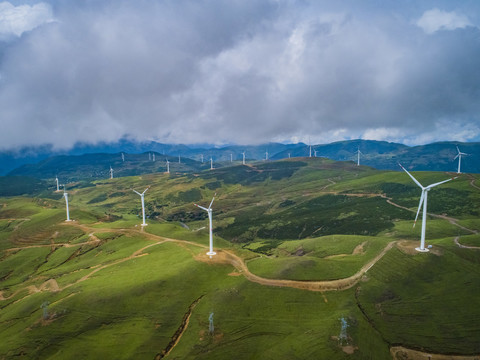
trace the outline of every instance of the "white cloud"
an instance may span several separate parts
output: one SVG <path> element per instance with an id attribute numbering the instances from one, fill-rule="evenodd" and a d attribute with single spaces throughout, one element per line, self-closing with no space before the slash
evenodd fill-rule
<path id="1" fill-rule="evenodd" d="M 4 37 L 14 35 L 18 37 L 22 35 L 23 32 L 29 31 L 43 24 L 54 21 L 52 10 L 50 5 L 42 2 L 32 6 L 26 5 L 15 6 L 8 2 L 0 2 L 0 36 Z"/>
<path id="2" fill-rule="evenodd" d="M 424 13 L 416 23 L 419 27 L 423 29 L 427 34 L 431 34 L 437 31 L 442 30 L 454 30 L 460 28 L 464 28 L 468 26 L 472 26 L 472 24 L 466 15 L 458 14 L 454 11 L 450 12 L 443 11 L 436 8 L 424 12 Z"/>
<path id="3" fill-rule="evenodd" d="M 409 142 L 435 141 L 461 138 L 480 139 L 480 120 L 480 74 L 476 60 L 480 57 L 479 28 L 428 36 L 409 20 L 412 16 L 392 16 L 391 12 L 373 7 L 356 11 L 338 1 L 323 2 L 293 1 L 289 2 L 204 0 L 167 2 L 158 0 L 136 2 L 95 0 L 86 2 L 64 1 L 55 3 L 55 23 L 20 37 L 15 45 L 0 49 L 0 102 L 2 129 L 0 133 L 0 149 L 23 145 L 52 143 L 66 147 L 78 141 L 91 142 L 114 140 L 123 137 L 185 143 L 258 143 L 268 141 L 310 141 L 317 143 L 356 138 Z M 428 29 L 459 27 L 469 21 L 454 21 L 438 21 Z M 45 5 L 47 10 L 36 21 L 26 21 L 30 27 L 53 18 L 50 7 Z M 462 8 L 463 13 L 480 13 L 480 3 Z M 39 5 L 13 8 L 22 13 L 32 10 Z M 0 11 L 12 9 L 11 3 L 0 3 Z M 9 31 L 10 36 L 16 36 L 29 26 L 19 27 L 17 32 Z M 420 5 L 417 15 L 433 6 Z"/>

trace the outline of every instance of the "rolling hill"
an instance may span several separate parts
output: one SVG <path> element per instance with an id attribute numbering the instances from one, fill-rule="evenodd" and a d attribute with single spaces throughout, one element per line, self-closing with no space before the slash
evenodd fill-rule
<path id="1" fill-rule="evenodd" d="M 47 179 L 62 171 L 69 178 L 98 179 L 106 176 L 110 165 L 117 168 L 121 165 L 119 176 L 125 176 L 159 171 L 166 158 L 174 163 L 179 157 L 195 160 L 200 164 L 190 163 L 183 167 L 178 167 L 178 171 L 195 171 L 207 168 L 206 164 L 212 157 L 217 167 L 235 165 L 241 162 L 244 151 L 248 163 L 265 159 L 265 152 L 268 151 L 270 160 L 278 160 L 290 157 L 309 157 L 310 149 L 306 144 L 284 144 L 272 143 L 253 146 L 236 146 L 191 148 L 184 145 L 167 145 L 154 142 L 140 143 L 121 141 L 114 144 L 102 144 L 95 146 L 78 145 L 68 152 L 61 154 L 43 147 L 37 151 L 28 148 L 24 151 L 0 153 L 0 174 L 32 176 Z M 445 142 L 411 147 L 401 144 L 367 140 L 352 140 L 324 144 L 312 145 L 312 156 L 324 157 L 339 161 L 357 161 L 357 149 L 362 150 L 361 163 L 378 169 L 399 170 L 398 161 L 411 170 L 436 171 L 457 171 L 457 163 L 454 159 L 457 153 L 456 146 L 469 155 L 462 158 L 462 172 L 480 173 L 480 143 L 463 143 Z M 147 164 L 148 153 L 155 153 L 158 164 Z M 119 162 L 122 151 L 131 163 L 126 167 Z M 203 156 L 204 164 L 200 165 Z"/>
<path id="2" fill-rule="evenodd" d="M 480 195 L 478 175 L 465 174 L 430 191 L 427 243 L 433 246 L 428 254 L 416 253 L 420 229 L 412 227 L 420 191 L 405 173 L 380 170 L 348 162 L 306 157 L 167 174 L 159 172 L 115 178 L 68 183 L 71 222 L 65 222 L 64 200 L 54 189 L 44 189 L 32 195 L 0 197 L 0 219 L 0 358 L 93 358 L 206 359 L 294 359 L 392 359 L 408 359 L 417 354 L 439 360 L 441 354 L 457 355 L 469 360 L 479 355 L 480 326 L 472 320 L 480 316 L 479 290 L 480 286 Z M 213 196 L 214 246 L 217 255 L 210 259 L 207 255 L 208 225 L 205 213 L 192 204 L 208 205 Z M 141 205 L 133 190 L 149 187 L 145 200 L 148 227 L 140 228 Z M 451 175 L 441 172 L 415 172 L 421 183 L 440 181 Z M 342 320 L 349 326 L 342 333 Z"/>

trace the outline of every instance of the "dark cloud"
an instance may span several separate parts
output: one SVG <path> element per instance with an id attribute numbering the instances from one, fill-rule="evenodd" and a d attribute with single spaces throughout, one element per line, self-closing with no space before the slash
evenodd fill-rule
<path id="1" fill-rule="evenodd" d="M 31 8 L 41 9 L 21 34 L 8 35 L 0 52 L 0 102 L 2 125 L 0 143 L 2 148 L 50 143 L 67 148 L 77 142 L 114 141 L 123 136 L 180 143 L 256 143 L 266 141 L 290 141 L 311 139 L 318 142 L 360 137 L 414 143 L 442 140 L 480 140 L 480 119 L 479 110 L 480 72 L 476 60 L 480 56 L 479 6 L 474 2 L 457 2 L 453 9 L 451 3 L 385 2 L 379 8 L 377 2 L 353 2 L 239 1 L 97 1 L 75 2 L 28 3 Z"/>

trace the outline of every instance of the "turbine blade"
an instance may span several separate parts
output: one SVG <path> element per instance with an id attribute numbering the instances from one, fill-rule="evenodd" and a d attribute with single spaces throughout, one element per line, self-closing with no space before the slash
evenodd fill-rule
<path id="1" fill-rule="evenodd" d="M 208 208 L 210 209 L 211 208 L 215 198 L 216 193 L 214 196 L 215 197 L 213 197 L 211 202 Z"/>
<path id="2" fill-rule="evenodd" d="M 426 187 L 426 189 L 430 189 L 436 186 L 447 182 L 457 178 L 456 176 L 455 178 L 451 178 L 437 183 L 432 184 Z"/>
<path id="3" fill-rule="evenodd" d="M 147 187 L 142 194 L 143 195 L 149 188 L 150 187 Z"/>
<path id="4" fill-rule="evenodd" d="M 202 209 L 208 212 L 208 209 L 204 207 L 194 203 L 195 207 L 196 205 L 197 207 Z"/>
<path id="5" fill-rule="evenodd" d="M 458 147 L 459 146 L 456 146 L 457 152 L 460 153 L 460 151 Z"/>
<path id="6" fill-rule="evenodd" d="M 423 205 L 424 195 L 425 195 L 425 191 L 422 191 L 422 192 L 418 208 L 414 222 L 413 227 L 415 227 L 416 223 L 416 222 L 418 218 L 419 213 Z"/>
<path id="7" fill-rule="evenodd" d="M 399 165 L 412 179 L 420 188 L 424 189 L 424 187 L 409 173 L 399 162 Z"/>
<path id="8" fill-rule="evenodd" d="M 461 154 L 460 153 L 456 155 L 454 159 L 455 161 Z"/>
<path id="9" fill-rule="evenodd" d="M 132 191 L 133 191 L 137 194 L 141 196 L 143 194 L 141 194 L 135 190 L 132 189 Z"/>

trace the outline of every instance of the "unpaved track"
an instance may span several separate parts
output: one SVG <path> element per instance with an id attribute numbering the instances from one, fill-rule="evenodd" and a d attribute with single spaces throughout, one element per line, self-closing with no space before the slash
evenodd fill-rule
<path id="1" fill-rule="evenodd" d="M 406 348 L 401 346 L 395 346 L 390 348 L 390 352 L 394 360 L 480 360 L 480 356 L 478 355 L 469 356 L 465 355 L 448 355 L 429 353 Z"/>
<path id="2" fill-rule="evenodd" d="M 470 249 L 480 249 L 480 247 L 475 246 L 471 246 L 463 245 L 459 243 L 459 236 L 458 236 L 456 237 L 455 237 L 454 241 L 457 246 L 461 248 Z"/>

